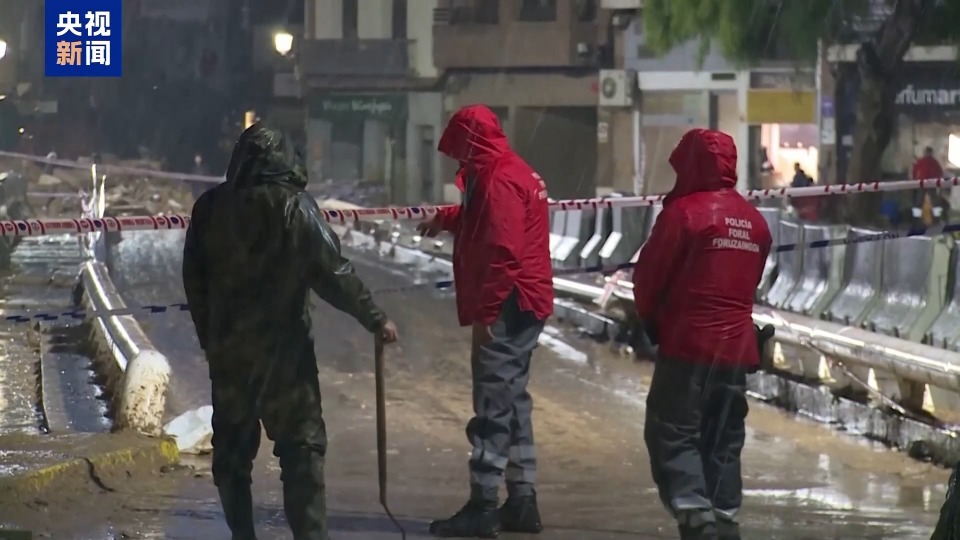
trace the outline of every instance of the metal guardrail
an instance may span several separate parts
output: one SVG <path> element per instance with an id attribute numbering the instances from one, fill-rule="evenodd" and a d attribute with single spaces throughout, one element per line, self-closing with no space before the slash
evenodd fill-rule
<path id="1" fill-rule="evenodd" d="M 889 373 L 902 378 L 960 393 L 960 354 L 942 349 L 860 329 L 756 305 L 753 317 L 755 323 L 759 325 L 772 324 L 776 330 L 776 339 L 798 346 L 810 348 L 844 362 Z M 632 301 L 632 282 L 617 281 L 615 295 L 622 299 Z M 579 285 L 581 299 L 593 301 L 602 294 L 602 288 Z"/>

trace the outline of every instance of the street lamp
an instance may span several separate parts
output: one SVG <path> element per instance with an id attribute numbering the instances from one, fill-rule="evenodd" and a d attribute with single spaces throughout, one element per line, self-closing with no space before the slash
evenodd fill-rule
<path id="1" fill-rule="evenodd" d="M 0 60 L 1 60 L 5 57 L 7 50 L 7 44 L 4 40 L 0 39 Z"/>
<path id="2" fill-rule="evenodd" d="M 293 35 L 285 31 L 280 31 L 274 34 L 274 42 L 275 50 L 281 55 L 286 56 L 292 50 L 294 38 Z"/>

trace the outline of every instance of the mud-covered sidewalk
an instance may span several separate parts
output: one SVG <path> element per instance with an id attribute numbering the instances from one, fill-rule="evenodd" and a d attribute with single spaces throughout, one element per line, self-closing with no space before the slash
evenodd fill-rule
<path id="1" fill-rule="evenodd" d="M 70 317 L 56 316 L 72 309 L 72 296 L 82 255 L 77 236 L 26 237 L 13 253 L 12 268 L 0 277 L 0 451 L 0 533 L 13 529 L 36 529 L 48 521 L 51 509 L 78 507 L 119 485 L 156 474 L 159 468 L 176 460 L 176 445 L 171 441 L 108 433 L 107 402 L 97 386 L 90 359 L 83 354 L 84 324 Z"/>

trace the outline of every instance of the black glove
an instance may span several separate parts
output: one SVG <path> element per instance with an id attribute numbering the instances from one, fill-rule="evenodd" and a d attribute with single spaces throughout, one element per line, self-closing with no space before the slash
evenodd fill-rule
<path id="1" fill-rule="evenodd" d="M 637 356 L 651 359 L 655 359 L 657 354 L 658 344 L 657 330 L 654 324 L 638 319 L 635 324 L 633 339 L 633 344 L 634 350 Z"/>
<path id="2" fill-rule="evenodd" d="M 775 336 L 775 328 L 771 325 L 767 324 L 762 329 L 758 325 L 754 325 L 758 349 L 761 360 L 761 365 L 764 361 L 764 353 L 767 342 Z"/>

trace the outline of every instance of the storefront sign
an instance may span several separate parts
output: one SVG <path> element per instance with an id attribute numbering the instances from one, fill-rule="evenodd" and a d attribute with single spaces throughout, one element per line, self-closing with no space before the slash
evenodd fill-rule
<path id="1" fill-rule="evenodd" d="M 960 108 L 960 82 L 955 86 L 946 88 L 942 87 L 936 87 L 916 86 L 912 84 L 908 84 L 897 94 L 896 101 L 897 105 L 903 107 L 928 106 L 951 108 Z"/>
<path id="2" fill-rule="evenodd" d="M 752 125 L 769 124 L 816 124 L 816 93 L 811 91 L 769 90 L 754 89 L 748 91 L 747 102 L 747 122 Z"/>
<path id="3" fill-rule="evenodd" d="M 816 88 L 816 83 L 814 73 L 810 71 L 791 70 L 786 72 L 782 71 L 774 72 L 760 72 L 754 71 L 750 73 L 750 80 L 751 88 L 758 89 L 775 89 L 812 90 Z"/>
<path id="4" fill-rule="evenodd" d="M 822 97 L 820 105 L 820 139 L 822 145 L 836 145 L 836 129 L 835 106 L 833 98 L 827 97 Z"/>
<path id="5" fill-rule="evenodd" d="M 309 111 L 311 117 L 320 118 L 325 118 L 349 116 L 388 120 L 404 117 L 406 113 L 406 95 L 335 95 L 333 96 L 318 96 L 310 100 Z"/>
<path id="6" fill-rule="evenodd" d="M 945 113 L 960 113 L 960 75 L 954 62 L 906 62 L 901 72 L 899 89 L 895 98 L 896 107 L 904 114 L 908 114 L 916 120 L 933 121 L 940 120 Z"/>

